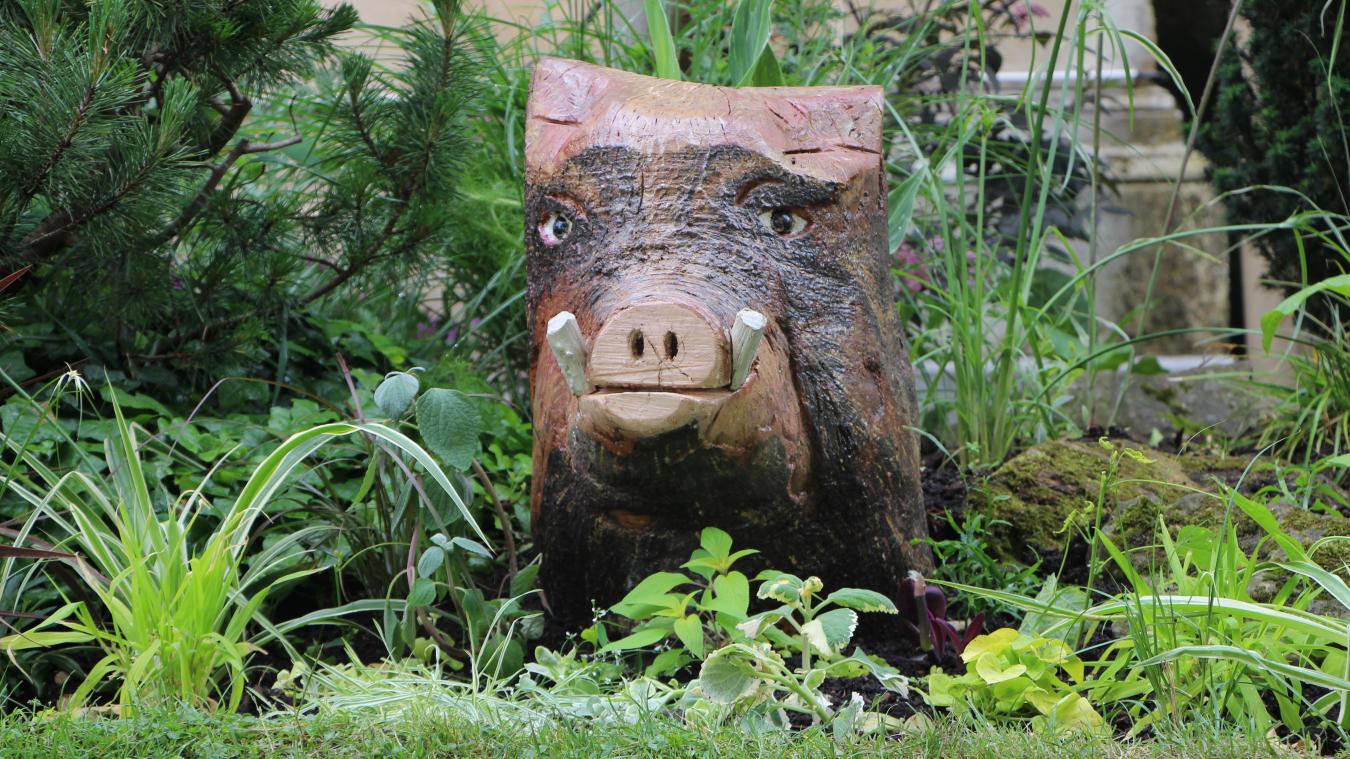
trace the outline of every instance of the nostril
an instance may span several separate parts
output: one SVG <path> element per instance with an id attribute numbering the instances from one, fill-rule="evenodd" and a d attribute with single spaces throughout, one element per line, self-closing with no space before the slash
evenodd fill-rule
<path id="1" fill-rule="evenodd" d="M 664 341 L 664 346 L 667 359 L 673 360 L 676 356 L 679 348 L 677 335 L 673 331 L 669 331 L 665 334 Z"/>
<path id="2" fill-rule="evenodd" d="M 629 344 L 631 353 L 634 359 L 638 359 L 642 358 L 644 351 L 644 336 L 641 330 L 633 330 L 629 336 Z"/>

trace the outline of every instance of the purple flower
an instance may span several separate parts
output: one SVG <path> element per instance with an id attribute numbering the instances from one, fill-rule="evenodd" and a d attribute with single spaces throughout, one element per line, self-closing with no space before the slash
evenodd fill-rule
<path id="1" fill-rule="evenodd" d="M 983 614 L 978 614 L 967 622 L 965 632 L 960 632 L 946 618 L 948 602 L 941 588 L 927 584 L 921 575 L 912 572 L 910 577 L 902 582 L 897 605 L 902 622 L 911 633 L 917 635 L 921 647 L 937 660 L 949 654 L 960 655 L 968 643 L 980 634 L 983 624 Z"/>
<path id="2" fill-rule="evenodd" d="M 1009 7 L 1008 12 L 1015 30 L 1021 31 L 1033 16 L 1040 18 L 1048 18 L 1050 14 L 1045 8 L 1036 3 L 1020 0 Z"/>

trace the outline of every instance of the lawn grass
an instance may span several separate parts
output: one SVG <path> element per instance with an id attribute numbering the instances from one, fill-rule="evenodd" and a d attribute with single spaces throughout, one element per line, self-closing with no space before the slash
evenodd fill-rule
<path id="1" fill-rule="evenodd" d="M 1128 757 L 1135 758 L 1300 756 L 1297 752 L 1261 741 L 1191 728 L 1180 735 L 1128 743 L 1092 736 L 1048 737 L 1012 727 L 977 726 L 947 718 L 901 737 L 855 738 L 837 745 L 827 730 L 814 728 L 795 733 L 752 736 L 731 727 L 707 731 L 693 729 L 671 719 L 654 717 L 628 725 L 604 724 L 584 720 L 552 721 L 540 730 L 521 725 L 481 726 L 439 710 L 412 710 L 391 718 L 371 711 L 315 715 L 281 714 L 266 718 L 213 716 L 184 708 L 125 719 L 80 718 L 62 715 L 49 718 L 16 712 L 0 719 L 0 756 L 7 757 L 238 757 L 359 757 L 369 759 L 380 757 L 638 757 L 652 756 L 745 757 L 987 757 L 991 759 L 1091 757 Z"/>

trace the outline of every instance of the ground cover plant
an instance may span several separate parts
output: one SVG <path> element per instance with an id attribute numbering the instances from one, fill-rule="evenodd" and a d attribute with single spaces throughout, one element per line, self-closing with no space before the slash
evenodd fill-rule
<path id="1" fill-rule="evenodd" d="M 818 0 L 646 0 L 637 19 L 610 5 L 551 4 L 533 28 L 487 19 L 453 2 L 434 2 L 407 28 L 362 28 L 378 56 L 337 46 L 354 13 L 312 4 L 20 1 L 0 11 L 0 370 L 0 753 L 19 755 L 637 755 L 1282 756 L 1345 751 L 1350 703 L 1348 533 L 1321 529 L 1350 514 L 1344 269 L 1316 269 L 1346 258 L 1345 218 L 1322 175 L 1298 181 L 1219 167 L 1235 219 L 1219 230 L 1302 260 L 1288 299 L 1259 325 L 1273 354 L 1285 354 L 1295 382 L 1257 385 L 1277 404 L 1269 426 L 1249 438 L 1216 441 L 1224 475 L 1168 482 L 1170 503 L 1150 503 L 1144 483 L 1162 472 L 1151 447 L 1110 430 L 1084 438 L 1102 456 L 1044 556 L 1012 555 L 997 537 L 1006 526 L 980 498 L 983 479 L 1025 448 L 1101 426 L 1068 390 L 1098 373 L 1149 374 L 1147 319 L 1112 325 L 1096 316 L 1096 277 L 1113 262 L 1216 230 L 1180 231 L 1099 251 L 1095 225 L 1112 187 L 1092 104 L 1104 101 L 1095 53 L 1142 45 L 1166 76 L 1171 62 L 1094 2 L 1053 15 L 1033 2 L 902 2 L 884 12 Z M 840 588 L 778 571 L 711 524 L 688 561 L 636 580 L 627 596 L 578 630 L 559 629 L 535 583 L 523 304 L 522 150 L 524 101 L 531 63 L 550 53 L 652 75 L 732 86 L 880 83 L 885 89 L 894 284 L 926 391 L 921 400 L 936 571 L 887 588 Z M 1242 89 L 1226 57 L 1203 149 L 1241 115 L 1240 97 L 1313 97 L 1325 135 L 1339 135 L 1344 1 L 1297 10 L 1312 58 L 1289 93 L 1262 44 L 1279 15 L 1257 2 L 1246 12 L 1257 30 L 1241 54 L 1261 86 Z M 1017 36 L 1035 40 L 1037 74 L 1018 90 L 997 87 L 1001 43 Z M 1332 139 L 1316 169 L 1338 165 Z M 1236 140 L 1223 155 L 1248 162 Z M 1181 501 L 1195 520 L 1170 519 Z M 1285 115 L 1263 108 L 1270 130 Z"/>

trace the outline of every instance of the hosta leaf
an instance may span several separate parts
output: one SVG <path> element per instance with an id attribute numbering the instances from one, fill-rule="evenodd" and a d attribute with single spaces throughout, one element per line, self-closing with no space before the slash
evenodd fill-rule
<path id="1" fill-rule="evenodd" d="M 703 663 L 698 680 L 700 688 L 707 698 L 714 703 L 731 704 L 752 694 L 756 688 L 757 678 L 749 661 L 741 660 L 736 645 L 714 651 Z"/>
<path id="2" fill-rule="evenodd" d="M 402 417 L 410 407 L 419 389 L 419 381 L 414 375 L 404 372 L 390 372 L 377 387 L 374 393 L 375 402 L 382 412 L 392 419 L 396 419 Z"/>
<path id="3" fill-rule="evenodd" d="M 467 397 L 457 391 L 437 388 L 423 393 L 416 401 L 416 417 L 418 426 L 427 447 L 447 464 L 461 470 L 468 469 L 478 449 L 478 440 L 481 429 L 481 419 L 478 409 Z"/>
<path id="4" fill-rule="evenodd" d="M 851 588 L 841 588 L 829 594 L 826 599 L 842 607 L 864 612 L 878 612 L 896 614 L 898 610 L 890 598 L 881 593 L 865 589 Z"/>
<path id="5" fill-rule="evenodd" d="M 695 614 L 691 614 L 673 622 L 674 632 L 687 649 L 701 660 L 704 656 L 704 639 L 702 623 L 699 617 Z"/>

